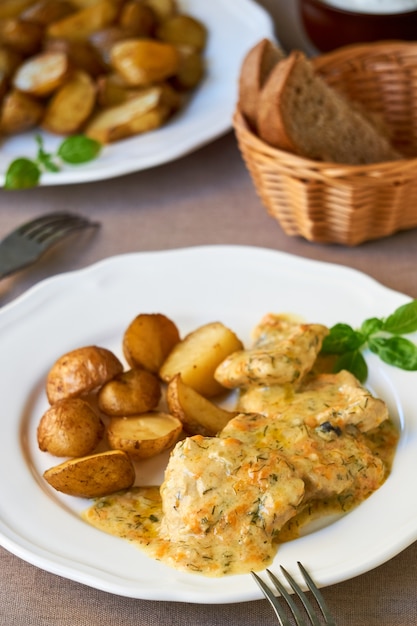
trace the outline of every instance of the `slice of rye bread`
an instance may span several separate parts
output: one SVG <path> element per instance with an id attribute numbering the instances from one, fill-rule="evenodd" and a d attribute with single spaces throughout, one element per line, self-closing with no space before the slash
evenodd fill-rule
<path id="1" fill-rule="evenodd" d="M 373 125 L 368 116 L 362 115 L 356 106 L 333 88 L 327 85 L 323 79 L 315 73 L 313 66 L 301 51 L 293 51 L 289 56 L 279 62 L 270 73 L 260 95 L 258 104 L 257 127 L 259 136 L 270 145 L 310 159 L 335 163 L 356 165 L 395 160 L 403 157 L 392 147 L 385 135 Z"/>
<path id="2" fill-rule="evenodd" d="M 253 130 L 256 130 L 256 123 L 258 107 L 258 103 L 261 90 L 265 83 L 270 73 L 277 63 L 285 57 L 284 52 L 270 40 L 266 39 L 262 39 L 259 43 L 254 46 L 246 55 L 243 61 L 239 77 L 239 84 L 238 105 L 240 110 Z"/>

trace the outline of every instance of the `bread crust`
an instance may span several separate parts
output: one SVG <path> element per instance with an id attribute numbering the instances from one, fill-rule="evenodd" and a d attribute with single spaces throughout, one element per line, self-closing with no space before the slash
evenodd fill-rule
<path id="1" fill-rule="evenodd" d="M 239 107 L 252 129 L 256 130 L 258 104 L 261 91 L 270 73 L 273 69 L 285 56 L 281 49 L 268 39 L 263 39 L 248 52 L 243 62 L 239 78 Z"/>
<path id="2" fill-rule="evenodd" d="M 256 126 L 258 134 L 265 142 L 277 148 L 314 160 L 355 165 L 394 160 L 402 157 L 391 145 L 386 136 L 375 127 L 368 115 L 363 115 L 358 107 L 350 102 L 315 73 L 313 66 L 302 51 L 293 51 L 288 57 L 278 63 L 270 73 L 259 95 Z"/>

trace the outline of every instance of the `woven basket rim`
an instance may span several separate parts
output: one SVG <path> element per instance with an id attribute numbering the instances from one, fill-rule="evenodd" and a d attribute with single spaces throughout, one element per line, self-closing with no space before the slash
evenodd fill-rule
<path id="1" fill-rule="evenodd" d="M 417 41 L 406 41 L 393 39 L 381 40 L 375 42 L 361 43 L 354 43 L 343 46 L 331 51 L 320 54 L 311 58 L 312 63 L 320 65 L 331 60 L 339 60 L 345 57 L 349 58 L 354 55 L 360 57 L 364 55 L 371 56 L 378 56 L 381 54 L 397 53 L 401 52 L 405 53 L 414 52 L 417 54 Z"/>
<path id="2" fill-rule="evenodd" d="M 263 152 L 265 155 L 280 161 L 286 161 L 302 168 L 320 171 L 329 175 L 354 176 L 364 177 L 368 174 L 374 177 L 377 172 L 383 174 L 388 172 L 392 174 L 397 172 L 402 174 L 417 167 L 417 156 L 413 158 L 406 158 L 363 165 L 358 165 L 340 164 L 332 162 L 313 160 L 272 146 L 265 142 L 250 129 L 242 113 L 237 104 L 233 116 L 233 126 L 245 137 L 245 141 L 252 144 L 253 148 L 259 152 Z"/>

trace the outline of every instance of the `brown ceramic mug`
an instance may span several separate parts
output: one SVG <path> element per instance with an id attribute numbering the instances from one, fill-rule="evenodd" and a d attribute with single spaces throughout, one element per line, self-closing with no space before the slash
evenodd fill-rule
<path id="1" fill-rule="evenodd" d="M 342 46 L 354 43 L 387 40 L 417 40 L 417 9 L 407 9 L 400 12 L 383 13 L 361 12 L 335 7 L 332 3 L 325 0 L 298 0 L 301 19 L 304 30 L 311 43 L 321 52 L 329 51 Z"/>

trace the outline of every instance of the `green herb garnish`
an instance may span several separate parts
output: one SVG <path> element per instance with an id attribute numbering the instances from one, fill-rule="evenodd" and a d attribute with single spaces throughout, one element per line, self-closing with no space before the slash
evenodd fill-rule
<path id="1" fill-rule="evenodd" d="M 62 163 L 77 165 L 88 162 L 96 158 L 100 153 L 102 147 L 100 143 L 83 135 L 74 135 L 66 138 L 59 146 L 56 153 L 50 153 L 45 151 L 42 137 L 37 134 L 35 138 L 38 146 L 37 155 L 33 160 L 25 157 L 17 158 L 10 164 L 6 173 L 4 188 L 10 190 L 25 189 L 38 186 L 42 173 L 46 171 L 55 173 L 60 171 Z"/>
<path id="2" fill-rule="evenodd" d="M 338 356 L 334 366 L 335 372 L 345 369 L 354 374 L 363 383 L 368 375 L 368 369 L 362 351 L 367 347 L 383 361 L 398 368 L 409 371 L 417 371 L 417 345 L 408 339 L 400 336 L 417 331 L 417 299 L 409 303 L 401 306 L 386 318 L 370 318 L 364 321 L 359 329 L 354 329 L 347 324 L 339 323 L 330 328 L 330 332 L 323 342 L 321 352 L 325 354 L 334 354 Z"/>

